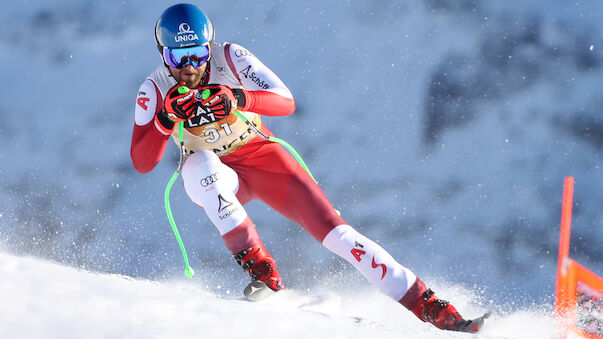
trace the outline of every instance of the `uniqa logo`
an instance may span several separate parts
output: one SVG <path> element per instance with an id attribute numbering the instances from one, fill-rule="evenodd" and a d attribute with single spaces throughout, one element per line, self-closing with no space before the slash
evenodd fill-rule
<path id="1" fill-rule="evenodd" d="M 179 32 L 176 34 L 194 34 L 195 32 L 191 30 L 190 25 L 187 23 L 181 23 L 179 26 Z"/>
<path id="2" fill-rule="evenodd" d="M 179 26 L 177 35 L 175 37 L 175 41 L 178 42 L 185 42 L 199 39 L 196 33 L 193 31 L 188 23 L 181 23 Z"/>

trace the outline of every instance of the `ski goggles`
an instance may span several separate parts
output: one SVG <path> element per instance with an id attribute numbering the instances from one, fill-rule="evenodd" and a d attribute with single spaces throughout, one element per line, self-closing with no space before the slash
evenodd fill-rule
<path id="1" fill-rule="evenodd" d="M 166 64 L 179 70 L 189 64 L 196 68 L 201 66 L 207 62 L 210 58 L 210 48 L 208 44 L 184 48 L 163 48 L 163 58 Z"/>

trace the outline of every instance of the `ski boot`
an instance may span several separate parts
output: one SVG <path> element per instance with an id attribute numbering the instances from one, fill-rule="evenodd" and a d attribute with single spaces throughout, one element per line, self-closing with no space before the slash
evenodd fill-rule
<path id="1" fill-rule="evenodd" d="M 455 307 L 448 302 L 437 298 L 431 289 L 427 289 L 425 285 L 418 277 L 413 285 L 400 301 L 400 303 L 411 311 L 420 319 L 425 322 L 429 322 L 438 328 L 446 330 L 476 333 L 482 327 L 484 320 L 490 316 L 489 312 L 480 317 L 473 320 L 465 320 L 458 312 Z"/>
<path id="2" fill-rule="evenodd" d="M 273 291 L 278 291 L 284 288 L 280 275 L 276 268 L 276 264 L 274 260 L 262 245 L 251 247 L 232 256 L 237 262 L 250 276 L 253 283 L 259 281 L 263 283 Z"/>

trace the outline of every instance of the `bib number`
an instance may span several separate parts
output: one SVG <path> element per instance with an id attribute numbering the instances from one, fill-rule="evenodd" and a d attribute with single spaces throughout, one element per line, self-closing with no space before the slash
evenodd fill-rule
<path id="1" fill-rule="evenodd" d="M 208 143 L 213 143 L 217 142 L 220 138 L 220 131 L 215 128 L 205 129 L 204 134 L 206 138 L 204 140 Z M 232 134 L 232 131 L 227 123 L 225 123 L 220 125 L 221 129 L 222 130 L 223 130 L 225 135 L 227 136 Z"/>

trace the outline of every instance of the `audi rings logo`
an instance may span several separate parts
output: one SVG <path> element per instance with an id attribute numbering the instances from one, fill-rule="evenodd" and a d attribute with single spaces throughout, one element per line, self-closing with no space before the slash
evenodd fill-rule
<path id="1" fill-rule="evenodd" d="M 248 56 L 252 56 L 253 54 L 247 50 L 245 49 L 237 49 L 235 52 L 235 56 L 237 57 Z"/>
<path id="2" fill-rule="evenodd" d="M 219 177 L 218 178 L 218 173 L 214 173 L 200 180 L 200 183 L 202 187 L 206 187 L 218 181 Z"/>
<path id="3" fill-rule="evenodd" d="M 179 32 L 176 34 L 191 34 L 196 32 L 192 31 L 190 25 L 187 23 L 181 23 L 178 28 Z"/>

